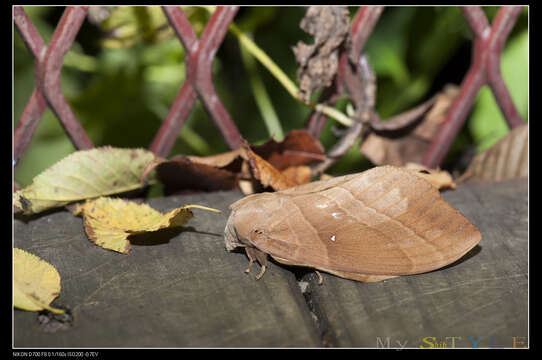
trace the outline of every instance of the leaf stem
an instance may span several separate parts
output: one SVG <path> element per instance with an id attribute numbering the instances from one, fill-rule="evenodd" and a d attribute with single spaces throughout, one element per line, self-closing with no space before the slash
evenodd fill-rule
<path id="1" fill-rule="evenodd" d="M 284 73 L 266 53 L 262 50 L 232 22 L 229 28 L 230 32 L 237 37 L 241 45 L 245 47 L 248 52 L 253 56 L 279 81 L 292 97 L 296 100 L 318 112 L 320 112 L 346 126 L 349 127 L 355 122 L 351 118 L 334 108 L 323 104 L 307 103 L 305 102 L 298 96 L 299 90 L 295 83 Z M 211 7 L 203 7 L 211 13 L 215 10 Z"/>
<path id="2" fill-rule="evenodd" d="M 243 61 L 248 72 L 252 89 L 256 103 L 260 111 L 262 117 L 266 125 L 269 135 L 277 141 L 281 141 L 284 137 L 284 133 L 281 124 L 270 99 L 263 82 L 257 70 L 256 63 L 245 47 L 241 47 L 241 53 Z"/>
<path id="3" fill-rule="evenodd" d="M 221 213 L 221 211 L 217 209 L 207 207 L 199 205 L 185 205 L 184 208 L 188 209 L 192 208 L 196 208 L 204 210 L 211 211 L 217 213 Z"/>
<path id="4" fill-rule="evenodd" d="M 241 44 L 245 47 L 247 51 L 259 61 L 277 79 L 290 94 L 293 97 L 298 100 L 298 89 L 294 82 L 282 71 L 266 53 L 262 50 L 247 36 L 233 23 L 230 24 L 230 30 L 238 39 Z"/>

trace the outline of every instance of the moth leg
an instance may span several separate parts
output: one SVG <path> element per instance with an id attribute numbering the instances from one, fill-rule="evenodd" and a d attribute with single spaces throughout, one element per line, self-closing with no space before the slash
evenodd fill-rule
<path id="1" fill-rule="evenodd" d="M 267 254 L 253 247 L 245 247 L 245 251 L 249 259 L 249 265 L 245 272 L 246 273 L 250 272 L 250 269 L 252 265 L 256 260 L 260 263 L 261 267 L 260 273 L 256 276 L 257 281 L 258 280 L 262 277 L 265 272 L 267 265 Z"/>
<path id="2" fill-rule="evenodd" d="M 245 251 L 249 259 L 249 263 L 248 267 L 243 271 L 248 274 L 249 273 L 252 266 L 255 260 L 256 259 L 252 256 L 252 252 L 248 250 L 251 249 L 247 247 L 246 246 Z"/>
<path id="3" fill-rule="evenodd" d="M 323 283 L 323 278 L 319 271 L 315 270 L 315 272 L 318 277 L 318 285 L 322 285 Z"/>
<path id="4" fill-rule="evenodd" d="M 255 276 L 256 280 L 258 280 L 262 277 L 265 272 L 266 268 L 266 265 L 262 265 L 260 273 L 257 276 L 256 274 L 256 278 Z"/>

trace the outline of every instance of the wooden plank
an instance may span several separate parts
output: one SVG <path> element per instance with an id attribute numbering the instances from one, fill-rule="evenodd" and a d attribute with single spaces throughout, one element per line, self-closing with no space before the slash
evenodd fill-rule
<path id="1" fill-rule="evenodd" d="M 318 320 L 323 346 L 369 347 L 434 347 L 438 345 L 450 347 L 527 347 L 528 291 L 528 231 L 527 180 L 516 180 L 505 183 L 492 184 L 477 182 L 461 183 L 456 190 L 443 193 L 443 197 L 466 216 L 479 228 L 483 235 L 479 244 L 463 258 L 443 269 L 424 274 L 400 277 L 376 283 L 361 283 L 324 274 L 324 283 L 319 287 L 315 282 L 315 276 L 311 275 L 307 278 L 310 283 L 306 295 Z"/>
<path id="2" fill-rule="evenodd" d="M 36 313 L 14 310 L 14 347 L 299 347 L 330 346 L 369 347 L 386 346 L 427 347 L 445 342 L 448 347 L 472 347 L 475 341 L 478 347 L 525 347 L 527 339 L 527 181 L 521 180 L 502 184 L 470 183 L 462 184 L 454 191 L 445 192 L 443 196 L 473 222 L 483 233 L 480 245 L 455 264 L 430 273 L 391 279 L 378 283 L 360 283 L 324 274 L 324 284 L 320 287 L 314 282 L 315 276 L 309 270 L 300 285 L 309 285 L 303 295 L 296 280 L 305 270 L 272 263 L 261 281 L 254 281 L 257 265 L 250 276 L 243 273 L 248 261 L 243 253 L 228 253 L 224 248 L 223 231 L 229 211 L 228 205 L 243 196 L 237 192 L 222 192 L 155 199 L 149 203 L 162 212 L 190 202 L 218 208 L 224 211 L 221 215 L 195 210 L 195 216 L 182 231 L 164 232 L 150 243 L 148 238 L 134 238 L 131 254 L 123 255 L 99 248 L 88 241 L 82 227 L 82 220 L 63 210 L 33 217 L 30 221 L 14 220 L 14 241 L 16 246 L 36 254 L 57 267 L 62 278 L 62 293 L 52 305 L 64 305 L 72 309 L 75 320 L 71 329 L 54 333 L 44 333 L 38 323 Z"/>
<path id="3" fill-rule="evenodd" d="M 218 192 L 210 194 L 176 196 L 151 200 L 149 204 L 162 212 L 184 204 L 199 204 L 221 209 L 223 213 L 217 214 L 194 209 L 195 217 L 180 231 L 165 231 L 153 238 L 138 237 L 132 240 L 132 250 L 127 256 L 97 247 L 88 240 L 83 230 L 82 219 L 63 210 L 33 217 L 30 221 L 14 220 L 14 245 L 37 255 L 55 266 L 61 275 L 62 294 L 52 304 L 70 307 L 74 316 L 74 326 L 69 330 L 46 333 L 39 326 L 36 312 L 14 310 L 14 347 L 294 347 L 319 346 L 319 338 L 310 313 L 293 274 L 285 268 L 271 264 L 266 275 L 259 282 L 253 278 L 259 270 L 257 264 L 250 275 L 242 273 L 248 263 L 245 253 L 229 253 L 225 250 L 223 233 L 229 211 L 228 205 L 243 196 L 238 192 Z"/>

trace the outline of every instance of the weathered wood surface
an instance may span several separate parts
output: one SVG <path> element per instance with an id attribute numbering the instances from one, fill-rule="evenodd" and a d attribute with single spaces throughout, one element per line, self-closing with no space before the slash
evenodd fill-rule
<path id="1" fill-rule="evenodd" d="M 482 240 L 465 257 L 443 269 L 428 273 L 391 279 L 376 283 L 362 284 L 343 280 L 330 275 L 324 275 L 324 286 L 318 286 L 312 283 L 310 289 L 316 315 L 320 321 L 324 341 L 331 346 L 366 347 L 388 346 L 428 347 L 445 343 L 447 347 L 473 347 L 476 342 L 478 347 L 524 347 L 527 341 L 528 265 L 527 181 L 516 181 L 490 185 L 486 183 L 472 182 L 460 185 L 456 191 L 443 192 L 443 197 L 476 225 L 482 233 Z"/>
<path id="2" fill-rule="evenodd" d="M 443 196 L 477 226 L 483 234 L 481 242 L 465 258 L 443 269 L 429 273 L 391 279 L 378 283 L 360 283 L 325 274 L 323 286 L 316 285 L 314 273 L 272 263 L 261 280 L 253 280 L 259 269 L 256 264 L 251 275 L 243 274 L 248 262 L 244 253 L 229 253 L 224 249 L 223 231 L 229 213 L 228 205 L 243 196 L 238 192 L 225 192 L 154 199 L 149 203 L 158 210 L 165 211 L 184 204 L 199 204 L 222 209 L 223 215 L 194 210 L 195 216 L 182 230 L 162 232 L 158 238 L 135 237 L 129 256 L 102 249 L 89 242 L 83 230 L 82 219 L 64 211 L 52 212 L 26 220 L 14 219 L 14 245 L 38 255 L 55 266 L 62 277 L 62 293 L 53 305 L 69 306 L 74 316 L 74 326 L 69 330 L 46 333 L 40 328 L 36 313 L 14 310 L 14 347 L 319 347 L 323 346 L 376 347 L 381 345 L 415 347 L 446 342 L 449 348 L 453 338 L 456 347 L 471 347 L 478 341 L 478 347 L 527 345 L 527 243 L 528 235 L 527 212 L 527 180 L 518 180 L 500 184 L 491 184 L 471 182 L 459 185 L 457 190 L 445 192 Z"/>

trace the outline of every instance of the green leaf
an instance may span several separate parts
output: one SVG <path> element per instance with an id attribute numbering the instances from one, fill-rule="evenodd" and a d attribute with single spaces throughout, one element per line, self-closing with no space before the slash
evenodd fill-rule
<path id="1" fill-rule="evenodd" d="M 89 150 L 78 151 L 71 154 L 37 176 L 30 185 L 14 193 L 13 198 L 14 205 L 23 210 L 25 214 L 37 213 L 51 208 L 65 205 L 71 202 L 139 189 L 143 184 L 140 178 L 147 165 L 154 159 L 154 154 L 148 150 L 140 149 L 124 149 L 109 147 L 104 147 Z M 153 181 L 153 175 L 146 178 Z"/>
<path id="2" fill-rule="evenodd" d="M 388 8 L 384 12 L 376 25 L 374 32 L 368 40 L 364 50 L 368 55 L 372 66 L 378 78 L 388 76 L 392 78 L 396 84 L 403 85 L 407 83 L 410 77 L 406 61 L 406 54 L 408 42 L 407 36 L 410 23 L 416 12 L 415 8 L 411 7 L 406 7 L 399 9 Z"/>
<path id="3" fill-rule="evenodd" d="M 504 81 L 507 86 L 513 101 L 518 111 L 524 120 L 527 120 L 528 98 L 528 35 L 527 31 L 523 31 L 511 40 L 503 52 L 501 63 L 502 74 Z M 469 129 L 475 142 L 478 143 L 478 151 L 482 151 L 490 147 L 510 131 L 505 119 L 495 101 L 493 94 L 488 86 L 484 86 L 478 95 L 476 104 L 469 122 Z"/>

